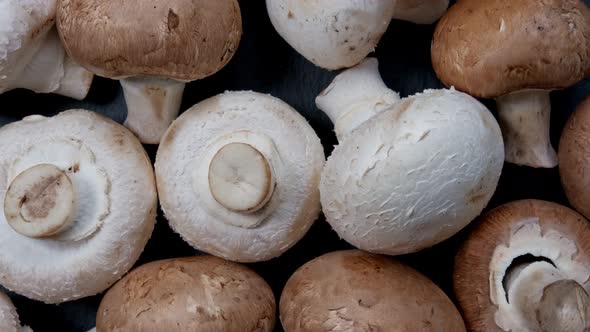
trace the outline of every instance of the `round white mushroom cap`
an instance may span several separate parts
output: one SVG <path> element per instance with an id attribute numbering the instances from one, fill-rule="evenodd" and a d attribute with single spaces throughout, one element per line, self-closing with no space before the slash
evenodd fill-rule
<path id="1" fill-rule="evenodd" d="M 329 158 L 323 171 L 320 187 L 322 207 L 328 221 L 340 236 L 357 247 L 367 251 L 393 255 L 411 253 L 431 246 L 452 236 L 479 215 L 490 199 L 495 190 L 502 170 L 504 155 L 502 136 L 497 122 L 485 106 L 467 94 L 452 90 L 428 90 L 423 93 L 406 98 L 362 124 L 344 138 Z"/>
<path id="2" fill-rule="evenodd" d="M 244 262 L 263 261 L 278 256 L 295 244 L 307 231 L 320 212 L 319 189 L 320 175 L 325 159 L 320 140 L 306 120 L 287 104 L 271 96 L 253 92 L 226 92 L 197 104 L 179 117 L 166 132 L 157 154 L 156 175 L 161 204 L 171 227 L 195 248 L 231 260 Z"/>
<path id="3" fill-rule="evenodd" d="M 4 212 L 0 216 L 0 284 L 13 291 L 33 299 L 51 303 L 57 303 L 97 294 L 119 279 L 136 261 L 148 240 L 154 227 L 157 199 L 154 176 L 150 161 L 138 140 L 126 128 L 96 113 L 80 110 L 71 110 L 50 118 L 32 116 L 0 128 L 0 197 L 4 205 Z"/>
<path id="4" fill-rule="evenodd" d="M 5 332 L 33 332 L 28 326 L 21 326 L 18 315 L 17 310 L 8 296 L 2 292 L 0 292 L 0 331 Z"/>

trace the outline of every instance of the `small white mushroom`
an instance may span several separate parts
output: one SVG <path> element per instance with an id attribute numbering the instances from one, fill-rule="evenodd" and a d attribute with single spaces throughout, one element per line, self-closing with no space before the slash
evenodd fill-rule
<path id="1" fill-rule="evenodd" d="M 50 303 L 57 303 L 96 294 L 104 290 L 124 274 L 135 262 L 150 236 L 154 225 L 157 201 L 154 175 L 148 158 L 139 141 L 124 127 L 95 113 L 78 110 L 64 112 L 52 118 L 33 116 L 5 126 L 0 131 L 0 197 L 4 204 L 4 212 L 0 217 L 0 283 L 11 290 L 30 298 Z"/>
<path id="2" fill-rule="evenodd" d="M 329 158 L 323 171 L 320 186 L 322 207 L 328 221 L 342 238 L 359 248 L 368 251 L 393 255 L 410 253 L 429 247 L 446 239 L 460 230 L 478 215 L 487 204 L 496 188 L 504 161 L 503 141 L 499 127 L 493 116 L 480 102 L 466 94 L 453 90 L 431 90 L 400 100 L 397 94 L 385 87 L 378 72 L 378 62 L 374 59 L 367 59 L 359 65 L 343 72 L 316 99 L 317 106 L 333 120 L 340 143 Z"/>
<path id="3" fill-rule="evenodd" d="M 442 15 L 448 6 L 449 0 L 407 0 L 387 1 L 383 0 L 363 1 L 353 0 L 323 1 L 277 0 L 266 0 L 267 10 L 272 23 L 277 32 L 298 52 L 311 62 L 320 67 L 331 70 L 354 66 L 372 52 L 387 29 L 392 19 L 397 18 L 421 24 L 429 24 L 435 21 Z"/>
<path id="4" fill-rule="evenodd" d="M 319 139 L 306 120 L 287 104 L 273 97 L 253 92 L 227 92 L 206 100 L 194 106 L 175 120 L 163 138 L 157 154 L 156 175 L 162 208 L 172 228 L 194 247 L 203 251 L 235 261 L 249 262 L 267 260 L 280 255 L 296 243 L 307 231 L 319 214 L 320 208 L 318 184 L 325 159 L 322 146 Z"/>
<path id="5" fill-rule="evenodd" d="M 41 93 L 54 93 L 81 100 L 85 98 L 89 90 L 93 79 L 93 75 L 75 63 L 67 56 L 55 29 L 53 29 L 56 11 L 56 0 L 41 1 L 25 0 L 2 0 L 0 4 L 0 94 L 18 88 L 22 88 Z"/>
<path id="6" fill-rule="evenodd" d="M 20 323 L 17 311 L 15 307 L 10 299 L 7 295 L 0 291 L 0 331 L 5 332 L 32 332 L 31 328 L 27 326 L 21 326 Z"/>

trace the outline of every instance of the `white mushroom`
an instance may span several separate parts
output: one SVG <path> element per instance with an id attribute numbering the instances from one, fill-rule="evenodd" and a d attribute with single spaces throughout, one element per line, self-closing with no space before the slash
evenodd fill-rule
<path id="1" fill-rule="evenodd" d="M 267 10 L 272 23 L 277 31 L 293 48 L 307 59 L 318 66 L 331 70 L 354 66 L 372 52 L 387 29 L 392 18 L 396 18 L 423 24 L 432 23 L 442 15 L 448 6 L 449 0 L 403 0 L 391 1 L 379 0 L 365 1 L 351 0 L 329 1 L 271 0 L 266 0 Z"/>
<path id="2" fill-rule="evenodd" d="M 334 123 L 340 143 L 329 158 L 323 171 L 320 186 L 322 207 L 328 221 L 340 236 L 360 249 L 383 254 L 403 254 L 417 251 L 443 241 L 463 228 L 481 212 L 495 191 L 503 165 L 503 143 L 499 126 L 489 111 L 475 99 L 466 94 L 453 90 L 430 90 L 398 101 L 397 93 L 387 90 L 378 73 L 378 62 L 374 59 L 367 59 L 363 63 L 340 74 L 316 100 L 318 107 L 328 114 Z"/>
<path id="3" fill-rule="evenodd" d="M 19 87 L 41 93 L 54 93 L 81 100 L 85 98 L 92 82 L 93 75 L 76 64 L 67 56 L 55 29 L 51 29 L 54 24 L 57 0 L 38 1 L 30 0 L 1 0 L 0 5 L 0 94 Z"/>
<path id="4" fill-rule="evenodd" d="M 0 284 L 13 291 L 33 299 L 51 303 L 57 303 L 96 294 L 104 290 L 124 274 L 135 262 L 151 234 L 155 220 L 157 201 L 154 176 L 150 162 L 139 141 L 124 127 L 95 113 L 79 110 L 64 112 L 52 118 L 33 116 L 5 126 L 0 131 L 0 198 L 4 204 L 4 213 L 0 215 Z"/>
<path id="5" fill-rule="evenodd" d="M 304 118 L 287 104 L 273 97 L 253 92 L 227 92 L 198 103 L 179 117 L 166 132 L 157 154 L 156 175 L 162 208 L 172 228 L 195 248 L 230 260 L 248 262 L 267 260 L 280 255 L 296 243 L 307 231 L 319 214 L 320 208 L 318 184 L 325 159 L 320 140 Z"/>
<path id="6" fill-rule="evenodd" d="M 32 332 L 31 328 L 27 326 L 21 326 L 18 315 L 17 310 L 8 296 L 2 292 L 0 292 L 0 331 L 5 332 Z"/>

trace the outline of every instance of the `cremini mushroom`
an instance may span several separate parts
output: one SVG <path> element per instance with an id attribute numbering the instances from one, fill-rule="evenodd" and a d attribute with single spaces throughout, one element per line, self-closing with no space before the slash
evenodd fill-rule
<path id="1" fill-rule="evenodd" d="M 289 279 L 280 297 L 280 320 L 286 332 L 323 331 L 396 331 L 403 332 L 426 331 L 456 332 L 465 331 L 464 323 L 456 307 L 440 288 L 417 271 L 393 259 L 359 251 L 351 250 L 328 253 L 313 260 L 300 267 Z"/>
<path id="2" fill-rule="evenodd" d="M 34 0 L 2 0 L 0 4 L 0 94 L 18 88 L 22 88 L 41 93 L 54 93 L 77 99 L 84 99 L 90 88 L 93 79 L 93 75 L 75 63 L 67 56 L 54 27 L 57 0 L 38 1 Z"/>
<path id="3" fill-rule="evenodd" d="M 50 118 L 32 116 L 0 128 L 0 195 L 4 213 L 0 214 L 0 284 L 13 291 L 33 299 L 49 303 L 58 303 L 96 294 L 104 290 L 124 274 L 138 258 L 150 236 L 154 225 L 157 203 L 155 181 L 150 161 L 138 140 L 126 128 L 96 113 L 80 110 L 71 110 Z"/>
<path id="4" fill-rule="evenodd" d="M 298 52 L 315 65 L 331 70 L 354 66 L 364 59 L 368 54 L 372 52 L 387 29 L 392 18 L 396 18 L 422 24 L 429 24 L 437 20 L 444 12 L 449 5 L 449 0 L 436 0 L 358 1 L 354 0 L 322 1 L 275 0 L 266 0 L 267 10 L 272 23 L 279 34 Z"/>
<path id="5" fill-rule="evenodd" d="M 590 299 L 587 292 L 590 288 L 590 243 L 587 239 L 590 234 L 590 223 L 574 211 L 558 204 L 535 200 L 523 200 L 502 205 L 481 217 L 457 255 L 455 262 L 454 288 L 469 331 L 512 331 L 573 332 L 590 330 Z"/>
<path id="6" fill-rule="evenodd" d="M 317 106 L 328 114 L 333 123 L 340 142 L 329 158 L 323 171 L 320 188 L 323 211 L 332 228 L 344 239 L 358 248 L 371 252 L 394 255 L 415 252 L 447 239 L 465 226 L 478 215 L 487 204 L 497 186 L 504 160 L 502 136 L 497 122 L 485 106 L 469 95 L 453 90 L 431 90 L 400 100 L 398 95 L 386 87 L 379 74 L 377 60 L 368 58 L 359 65 L 341 73 L 316 99 Z"/>
<path id="7" fill-rule="evenodd" d="M 226 65 L 236 52 L 242 33 L 240 8 L 237 0 L 207 0 L 197 1 L 175 0 L 168 1 L 116 0 L 107 1 L 89 0 L 61 0 L 58 7 L 57 24 L 66 49 L 72 58 L 97 75 L 120 80 L 129 112 L 124 124 L 144 143 L 157 144 L 169 125 L 178 115 L 185 84 L 214 74 Z"/>
<path id="8" fill-rule="evenodd" d="M 570 203 L 573 207 L 587 218 L 590 218 L 590 176 L 586 175 L 590 173 L 590 147 L 588 143 L 590 139 L 590 97 L 587 97 L 577 108 L 568 121 L 562 133 L 558 153 L 560 167 L 559 168 L 560 176 L 564 191 Z"/>
<path id="9" fill-rule="evenodd" d="M 16 309 L 9 297 L 7 295 L 0 291 L 0 331 L 5 332 L 32 332 L 32 329 L 27 326 L 21 326 L 20 323 L 18 314 Z"/>
<path id="10" fill-rule="evenodd" d="M 103 298 L 98 310 L 96 322 L 97 332 L 122 331 L 220 331 L 233 332 L 252 331 L 269 332 L 273 330 L 276 318 L 276 307 L 274 295 L 268 284 L 256 273 L 242 265 L 211 256 L 190 257 L 162 260 L 148 263 L 133 270 L 110 289 Z"/>
<path id="11" fill-rule="evenodd" d="M 502 128 L 506 146 L 506 161 L 520 165 L 549 168 L 556 167 L 558 160 L 550 141 L 549 132 L 551 105 L 549 91 L 570 87 L 590 73 L 590 11 L 581 0 L 564 1 L 560 0 L 537 1 L 521 0 L 491 0 L 487 1 L 458 1 L 440 21 L 435 32 L 432 45 L 432 62 L 438 77 L 447 85 L 477 97 L 496 98 Z"/>
<path id="12" fill-rule="evenodd" d="M 319 214 L 320 206 L 318 185 L 325 158 L 321 142 L 307 121 L 287 104 L 271 96 L 253 92 L 226 92 L 195 105 L 175 120 L 166 133 L 158 150 L 155 167 L 161 206 L 172 228 L 197 249 L 234 261 L 249 262 L 267 260 L 280 255 L 302 238 Z"/>

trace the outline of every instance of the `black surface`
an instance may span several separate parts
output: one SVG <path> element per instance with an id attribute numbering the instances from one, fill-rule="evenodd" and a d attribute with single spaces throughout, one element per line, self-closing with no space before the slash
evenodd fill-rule
<path id="1" fill-rule="evenodd" d="M 305 116 L 319 135 L 328 156 L 336 143 L 331 122 L 314 104 L 315 97 L 337 74 L 315 67 L 291 49 L 274 30 L 267 16 L 263 0 L 241 1 L 244 29 L 244 34 L 239 50 L 228 66 L 212 77 L 188 84 L 182 106 L 183 110 L 204 99 L 227 90 L 251 90 L 271 94 L 287 102 Z M 442 86 L 432 69 L 430 61 L 430 44 L 434 26 L 421 26 L 393 21 L 374 54 L 380 60 L 380 71 L 387 85 L 404 96 L 419 92 L 427 88 L 438 88 Z M 31 114 L 51 115 L 70 108 L 84 108 L 100 112 L 122 123 L 126 116 L 126 109 L 118 82 L 97 78 L 87 99 L 83 103 L 52 95 L 38 95 L 25 91 L 13 91 L 0 96 L 0 124 L 16 120 Z M 50 331 L 85 331 L 94 326 L 96 312 L 101 296 L 96 296 L 57 305 L 47 305 L 10 293 L 20 315 L 22 323 L 29 325 L 37 332 Z M 275 292 L 277 300 L 288 277 L 305 262 L 326 252 L 350 247 L 336 235 L 321 216 L 303 240 L 281 257 L 267 262 L 249 265 L 268 281 Z M 486 210 L 512 200 L 530 198 L 544 199 L 568 205 L 561 188 L 557 169 L 539 170 L 506 164 L 496 193 Z M 453 298 L 451 286 L 451 276 L 454 254 L 469 228 L 432 249 L 399 258 L 427 275 Z M 137 265 L 153 260 L 191 255 L 197 253 L 169 228 L 160 212 L 155 230 Z M 567 90 L 551 93 L 553 108 L 551 130 L 553 145 L 557 147 L 560 134 L 565 122 L 575 107 L 590 91 L 590 79 Z M 157 146 L 146 146 L 150 156 L 155 157 Z M 487 106 L 495 112 L 494 102 L 484 101 Z M 282 330 L 277 320 L 277 331 Z"/>

